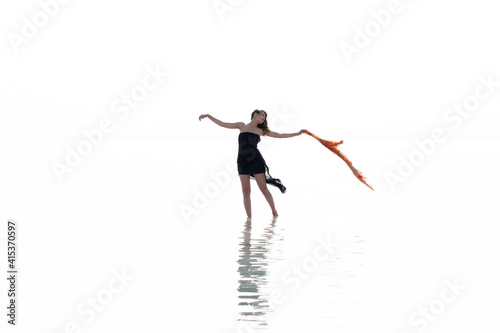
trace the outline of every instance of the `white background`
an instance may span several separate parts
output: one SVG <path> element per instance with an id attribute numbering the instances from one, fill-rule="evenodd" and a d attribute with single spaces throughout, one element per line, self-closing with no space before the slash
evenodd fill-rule
<path id="1" fill-rule="evenodd" d="M 0 46 L 0 176 L 1 266 L 6 275 L 6 228 L 8 218 L 18 222 L 18 332 L 62 332 L 73 320 L 83 332 L 135 331 L 236 332 L 238 245 L 245 219 L 239 177 L 227 166 L 236 161 L 238 130 L 222 128 L 198 115 L 208 113 L 224 122 L 249 121 L 252 110 L 266 109 L 271 130 L 290 134 L 304 128 L 327 140 L 344 141 L 339 147 L 374 187 L 372 191 L 356 179 L 343 161 L 306 135 L 285 139 L 263 138 L 259 146 L 273 176 L 282 179 L 288 193 L 271 189 L 280 216 L 277 223 L 288 234 L 283 244 L 287 264 L 298 264 L 313 253 L 316 235 L 331 233 L 347 241 L 359 236 L 365 241 L 361 270 L 357 259 L 339 258 L 353 272 L 353 278 L 338 278 L 353 293 L 322 326 L 321 314 L 311 311 L 300 317 L 308 305 L 298 300 L 288 302 L 298 313 L 277 307 L 270 331 L 304 330 L 317 323 L 316 331 L 361 332 L 418 332 L 409 322 L 411 315 L 440 296 L 447 280 L 457 280 L 467 288 L 425 328 L 430 332 L 467 332 L 478 330 L 498 331 L 497 243 L 498 199 L 500 85 L 495 87 L 479 105 L 456 123 L 445 120 L 448 109 L 474 97 L 483 76 L 499 83 L 498 11 L 492 1 L 400 1 L 397 13 L 354 54 L 346 56 L 341 47 L 345 42 L 355 47 L 360 31 L 377 22 L 371 13 L 389 8 L 391 1 L 114 1 L 20 1 L 0 4 L 2 39 Z M 76 312 L 77 307 L 107 287 L 114 274 L 123 270 L 134 277 L 88 324 Z M 83 132 L 96 130 L 103 118 L 115 125 L 72 170 L 58 177 L 53 163 L 65 163 L 69 150 L 87 140 Z M 149 67 L 168 74 L 125 116 L 114 107 L 121 97 L 142 84 Z M 214 183 L 213 174 L 230 174 L 230 178 L 197 214 L 186 217 L 180 208 L 195 205 L 196 195 Z M 252 208 L 256 233 L 267 226 L 271 216 L 269 207 L 252 179 Z M 438 128 L 447 136 L 426 153 L 416 142 L 428 142 Z M 43 19 L 43 6 L 53 14 L 27 37 L 27 23 Z M 403 161 L 418 155 L 421 159 L 403 176 Z M 301 295 L 314 294 L 314 278 L 301 287 Z M 0 304 L 7 304 L 7 282 L 2 278 Z M 14 330 L 6 322 L 6 308 L 2 305 L 2 332 Z M 389 181 L 388 175 L 401 177 L 395 184 Z M 343 313 L 352 301 L 359 305 Z"/>

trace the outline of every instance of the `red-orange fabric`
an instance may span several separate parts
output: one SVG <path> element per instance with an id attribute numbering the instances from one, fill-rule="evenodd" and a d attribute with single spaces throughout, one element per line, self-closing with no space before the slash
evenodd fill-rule
<path id="1" fill-rule="evenodd" d="M 374 191 L 372 186 L 366 182 L 366 178 L 362 175 L 362 173 L 353 166 L 351 161 L 341 152 L 338 150 L 337 146 L 343 143 L 343 139 L 339 142 L 332 141 L 328 141 L 320 138 L 314 134 L 307 130 L 303 132 L 313 137 L 323 144 L 324 146 L 337 155 L 348 165 L 351 170 L 358 180 L 359 180 L 367 186 Z"/>

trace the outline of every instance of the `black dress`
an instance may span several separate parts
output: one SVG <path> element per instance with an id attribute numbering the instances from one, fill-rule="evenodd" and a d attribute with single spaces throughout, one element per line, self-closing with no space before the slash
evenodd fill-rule
<path id="1" fill-rule="evenodd" d="M 252 179 L 255 179 L 253 174 L 265 173 L 266 183 L 279 188 L 282 193 L 286 193 L 286 187 L 281 183 L 280 179 L 274 178 L 270 175 L 268 166 L 266 165 L 265 161 L 257 147 L 258 142 L 260 142 L 260 135 L 252 132 L 241 132 L 238 137 L 239 145 L 237 161 L 238 168 L 238 172 L 240 175 L 245 174 L 249 174 Z"/>

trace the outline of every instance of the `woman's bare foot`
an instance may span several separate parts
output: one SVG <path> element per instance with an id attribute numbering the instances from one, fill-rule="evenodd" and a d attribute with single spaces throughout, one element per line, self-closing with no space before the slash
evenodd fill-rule
<path id="1" fill-rule="evenodd" d="M 247 222 L 251 221 L 251 216 L 247 216 L 247 221 L 246 219 Z"/>
<path id="2" fill-rule="evenodd" d="M 273 219 L 274 219 L 278 217 L 278 215 L 277 211 L 274 211 L 273 214 Z"/>

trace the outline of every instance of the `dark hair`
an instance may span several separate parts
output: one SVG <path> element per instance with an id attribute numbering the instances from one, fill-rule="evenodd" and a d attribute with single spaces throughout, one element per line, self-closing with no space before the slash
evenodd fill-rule
<path id="1" fill-rule="evenodd" d="M 253 111 L 251 115 L 251 119 L 253 119 L 255 113 L 258 113 L 263 112 L 265 115 L 265 119 L 263 123 L 262 124 L 258 124 L 257 127 L 261 128 L 263 131 L 265 136 L 266 135 L 270 132 L 270 130 L 267 123 L 267 112 L 263 110 L 262 110 L 257 109 Z"/>

